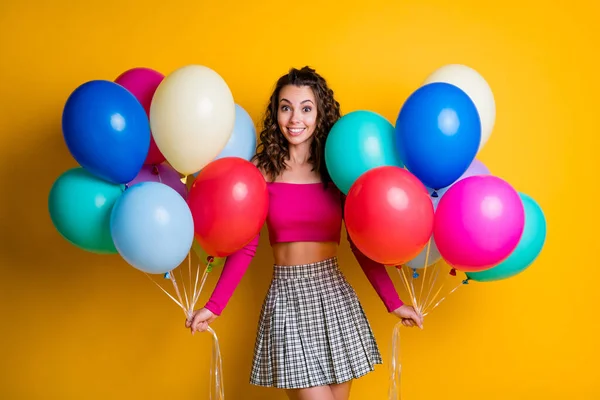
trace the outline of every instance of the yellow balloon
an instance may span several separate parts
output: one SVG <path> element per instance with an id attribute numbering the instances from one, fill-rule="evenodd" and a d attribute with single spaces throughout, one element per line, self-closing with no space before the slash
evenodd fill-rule
<path id="1" fill-rule="evenodd" d="M 192 248 L 199 259 L 201 263 L 207 263 L 209 255 L 205 252 L 203 248 L 200 246 L 196 240 L 193 240 Z M 213 261 L 211 262 L 211 266 L 217 268 L 222 267 L 226 260 L 226 257 L 213 257 Z"/>
<path id="2" fill-rule="evenodd" d="M 235 121 L 235 102 L 231 91 L 224 79 L 212 69 L 201 65 L 188 65 L 174 71 L 165 77 L 155 92 L 151 105 L 149 115 L 152 134 L 157 146 L 174 169 L 187 176 L 200 170 L 219 155 L 231 137 Z"/>

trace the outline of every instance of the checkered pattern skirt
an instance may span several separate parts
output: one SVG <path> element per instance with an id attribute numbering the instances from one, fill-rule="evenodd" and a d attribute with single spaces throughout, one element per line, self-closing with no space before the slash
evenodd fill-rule
<path id="1" fill-rule="evenodd" d="M 370 326 L 355 292 L 338 268 L 337 257 L 315 263 L 293 266 L 275 266 L 272 282 L 262 307 L 256 340 L 250 381 L 252 385 L 293 389 L 340 383 L 361 377 L 374 369 L 375 364 L 382 364 L 382 358 Z"/>

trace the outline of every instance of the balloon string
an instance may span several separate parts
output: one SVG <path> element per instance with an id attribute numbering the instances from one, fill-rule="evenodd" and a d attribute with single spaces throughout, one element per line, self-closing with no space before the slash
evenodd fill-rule
<path id="1" fill-rule="evenodd" d="M 440 264 L 442 263 L 438 262 L 433 265 L 434 270 L 436 271 L 430 276 L 432 276 L 430 284 L 428 286 L 428 290 L 427 294 L 423 303 L 425 306 L 423 310 L 424 311 L 427 307 L 429 303 L 431 294 L 432 294 L 434 288 L 441 269 Z"/>
<path id="2" fill-rule="evenodd" d="M 424 265 L 423 270 L 424 268 L 423 275 L 421 281 L 421 289 L 419 295 L 419 304 L 417 304 L 417 310 L 421 315 L 423 311 L 422 307 L 423 305 L 421 302 L 422 297 L 423 293 L 423 289 L 425 285 L 425 281 L 428 269 L 428 264 L 430 251 L 430 247 L 432 238 L 430 237 L 429 241 L 428 241 L 425 259 Z"/>
<path id="3" fill-rule="evenodd" d="M 401 400 L 401 374 L 402 370 L 400 352 L 400 334 L 401 322 L 398 322 L 394 328 L 392 336 L 391 357 L 391 361 L 389 371 L 389 381 L 388 400 Z"/>
<path id="4" fill-rule="evenodd" d="M 159 284 L 153 279 L 152 279 L 148 273 L 144 272 L 147 277 L 160 289 L 170 298 L 183 310 L 185 315 L 186 315 L 186 319 L 188 316 L 186 310 L 182 303 L 181 303 L 177 300 L 166 290 Z"/>
<path id="5" fill-rule="evenodd" d="M 218 337 L 215 331 L 209 326 L 207 330 L 212 335 L 212 349 L 210 369 L 210 375 L 211 385 L 209 389 L 209 400 L 224 400 L 224 393 L 223 374 L 222 359 Z M 202 276 L 199 290 L 197 287 L 199 275 L 199 265 L 196 274 L 196 282 L 193 295 L 192 302 L 188 307 L 184 307 L 182 298 L 177 281 L 174 276 L 174 269 L 168 274 L 179 301 L 146 273 L 144 274 L 176 304 L 181 308 L 188 319 L 191 317 L 195 305 L 198 300 L 208 276 L 212 269 L 211 262 L 207 262 L 204 272 Z M 191 265 L 190 267 L 190 277 L 191 275 Z M 185 290 L 185 282 L 183 284 Z M 180 276 L 182 275 L 180 270 Z"/>
<path id="6" fill-rule="evenodd" d="M 200 288 L 196 291 L 196 287 L 198 282 L 198 272 L 196 275 L 196 283 L 194 291 L 193 303 L 192 307 L 194 307 L 199 298 L 204 286 L 208 276 L 209 272 L 211 272 L 212 268 L 211 262 L 207 262 L 206 266 L 203 273 L 200 284 Z M 199 267 L 198 270 L 199 272 Z"/>
<path id="7" fill-rule="evenodd" d="M 414 290 L 414 286 L 412 284 L 412 278 L 410 284 L 409 282 L 402 266 L 399 267 L 401 268 L 397 268 L 399 274 L 403 280 L 403 282 L 412 300 L 414 306 L 416 307 L 417 302 L 416 299 Z"/>
<path id="8" fill-rule="evenodd" d="M 449 296 L 453 293 L 460 287 L 465 284 L 466 284 L 466 280 L 464 281 L 463 281 L 458 285 L 451 290 L 448 294 L 444 296 L 429 310 L 424 313 L 423 316 L 425 316 L 431 312 L 437 307 Z"/>
<path id="9" fill-rule="evenodd" d="M 209 400 L 224 400 L 225 396 L 224 394 L 223 373 L 222 360 L 219 341 L 216 333 L 210 326 L 206 329 L 211 334 L 213 339 L 210 369 L 210 380 L 211 382 L 209 396 Z M 199 298 L 207 279 L 208 275 L 212 270 L 212 258 L 210 258 L 206 265 L 200 281 L 200 287 L 196 291 L 197 287 L 199 274 L 199 265 L 197 271 L 192 306 L 190 309 L 189 314 L 191 317 L 192 310 Z"/>
<path id="10" fill-rule="evenodd" d="M 189 281 L 189 285 L 190 293 L 192 297 L 192 302 L 195 295 L 195 290 L 193 293 L 192 291 L 192 255 L 191 250 L 188 254 L 188 261 Z M 192 304 L 190 307 L 191 310 L 195 305 L 196 304 Z"/>
<path id="11" fill-rule="evenodd" d="M 222 359 L 220 349 L 219 341 L 215 331 L 209 326 L 207 330 L 212 335 L 213 341 L 211 361 L 210 372 L 211 385 L 209 397 L 210 400 L 224 400 L 225 396 L 224 393 L 223 374 Z"/>
<path id="12" fill-rule="evenodd" d="M 183 268 L 177 268 L 178 274 L 179 272 L 180 282 L 182 287 L 185 300 L 186 306 L 188 310 L 192 310 L 193 306 L 192 304 L 191 306 L 189 295 L 188 297 L 188 292 L 183 272 L 180 270 Z"/>
<path id="13" fill-rule="evenodd" d="M 447 279 L 447 275 L 446 278 L 442 283 L 429 302 L 425 305 L 424 309 L 426 310 L 438 297 L 442 290 L 444 288 L 448 278 Z"/>
<path id="14" fill-rule="evenodd" d="M 181 304 L 183 308 L 183 302 L 175 276 L 173 269 L 169 274 L 169 277 L 172 283 L 179 300 L 179 304 Z M 189 315 L 189 304 L 188 306 L 188 311 L 185 316 Z M 184 307 L 184 312 L 186 311 Z"/>

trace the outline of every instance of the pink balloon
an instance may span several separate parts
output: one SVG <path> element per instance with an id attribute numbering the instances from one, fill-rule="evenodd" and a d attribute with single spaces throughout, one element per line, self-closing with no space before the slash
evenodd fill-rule
<path id="1" fill-rule="evenodd" d="M 475 272 L 488 269 L 501 262 L 511 254 L 518 244 L 524 229 L 525 215 L 524 207 L 517 191 L 505 181 L 497 177 L 489 175 L 467 177 L 457 182 L 447 191 L 438 204 L 434 225 L 434 239 L 441 255 L 452 267 L 465 272 Z"/>
<path id="2" fill-rule="evenodd" d="M 152 69 L 139 67 L 128 70 L 123 73 L 116 78 L 115 82 L 129 90 L 138 100 L 145 110 L 148 117 L 153 96 L 157 88 L 164 78 L 164 75 Z M 145 164 L 160 164 L 166 160 L 158 148 L 152 136 L 151 138 L 151 145 L 146 159 Z"/>
<path id="3" fill-rule="evenodd" d="M 187 201 L 188 190 L 186 185 L 181 180 L 180 174 L 168 164 L 159 164 L 157 165 L 144 165 L 138 174 L 128 185 L 130 187 L 138 183 L 145 182 L 159 182 L 169 186 L 175 190 Z"/>

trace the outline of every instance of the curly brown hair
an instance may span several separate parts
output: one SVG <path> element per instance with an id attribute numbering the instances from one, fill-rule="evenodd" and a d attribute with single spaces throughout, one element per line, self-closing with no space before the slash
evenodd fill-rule
<path id="1" fill-rule="evenodd" d="M 287 85 L 306 86 L 312 88 L 317 104 L 317 121 L 311 147 L 309 160 L 313 165 L 313 171 L 318 171 L 321 177 L 322 182 L 326 185 L 332 181 L 327 170 L 325 160 L 325 145 L 327 137 L 332 127 L 341 117 L 340 104 L 335 100 L 333 90 L 329 87 L 325 79 L 312 68 L 306 66 L 300 69 L 291 68 L 287 74 L 279 77 L 265 113 L 260 139 L 254 159 L 257 165 L 273 182 L 285 168 L 285 162 L 289 155 L 288 143 L 280 130 L 277 119 L 279 96 L 281 89 Z"/>

